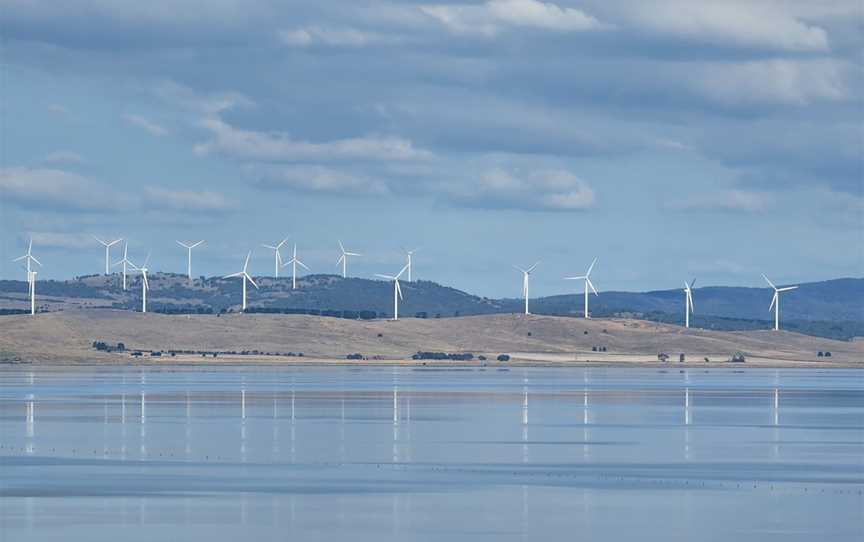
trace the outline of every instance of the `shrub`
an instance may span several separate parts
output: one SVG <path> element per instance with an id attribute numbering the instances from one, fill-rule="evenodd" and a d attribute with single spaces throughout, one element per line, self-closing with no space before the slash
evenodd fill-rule
<path id="1" fill-rule="evenodd" d="M 498 356 L 497 357 L 497 361 L 502 362 L 506 362 L 510 361 L 510 356 L 506 354 L 502 354 Z"/>

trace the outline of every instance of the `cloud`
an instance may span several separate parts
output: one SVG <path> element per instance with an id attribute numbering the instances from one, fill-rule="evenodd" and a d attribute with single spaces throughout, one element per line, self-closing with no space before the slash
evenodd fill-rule
<path id="1" fill-rule="evenodd" d="M 389 36 L 377 33 L 363 31 L 348 27 L 337 27 L 317 26 L 316 25 L 278 31 L 278 37 L 281 43 L 287 46 L 304 48 L 319 45 L 334 47 L 362 47 L 376 43 L 394 43 L 400 40 L 394 36 Z"/>
<path id="2" fill-rule="evenodd" d="M 442 185 L 442 196 L 467 206 L 486 208 L 506 208 L 532 210 L 571 211 L 587 210 L 595 206 L 596 198 L 593 190 L 587 183 L 569 171 L 561 169 L 538 170 L 527 173 L 516 172 L 501 168 L 493 168 L 482 173 L 478 178 Z"/>
<path id="3" fill-rule="evenodd" d="M 715 101 L 728 105 L 753 104 L 807 105 L 817 101 L 838 101 L 846 99 L 850 95 L 846 80 L 846 71 L 842 63 L 829 59 L 803 60 L 774 59 L 731 63 L 713 63 L 703 66 L 694 83 L 696 90 Z"/>
<path id="4" fill-rule="evenodd" d="M 231 91 L 208 93 L 197 92 L 190 87 L 171 80 L 165 80 L 157 84 L 154 89 L 156 95 L 166 101 L 199 114 L 207 116 L 212 116 L 231 109 L 240 107 L 244 108 L 253 107 L 256 103 L 241 92 Z"/>
<path id="5" fill-rule="evenodd" d="M 70 113 L 67 108 L 59 104 L 53 103 L 47 106 L 48 111 L 56 115 L 66 118 L 70 117 Z"/>
<path id="6" fill-rule="evenodd" d="M 149 186 L 144 189 L 144 203 L 147 209 L 159 209 L 193 213 L 214 212 L 223 212 L 232 210 L 235 206 L 223 194 L 210 191 L 173 190 L 168 188 L 156 186 Z"/>
<path id="7" fill-rule="evenodd" d="M 386 194 L 391 191 L 385 180 L 379 178 L 319 165 L 294 165 L 274 168 L 266 168 L 253 183 L 257 188 L 275 190 L 286 189 L 341 194 Z"/>
<path id="8" fill-rule="evenodd" d="M 81 165 L 85 163 L 85 161 L 81 155 L 73 151 L 59 150 L 50 153 L 43 158 L 42 162 L 48 165 L 62 166 L 65 165 Z"/>
<path id="9" fill-rule="evenodd" d="M 110 212 L 128 208 L 130 204 L 129 198 L 117 192 L 107 185 L 77 174 L 53 168 L 10 167 L 0 170 L 0 193 L 4 199 L 22 208 L 35 209 L 48 209 L 67 212 Z"/>
<path id="10" fill-rule="evenodd" d="M 619 14 L 637 28 L 666 37 L 684 38 L 691 41 L 738 48 L 758 48 L 789 52 L 825 52 L 829 50 L 828 34 L 824 28 L 806 23 L 795 15 L 788 2 L 725 0 L 721 2 L 693 2 L 674 0 L 656 0 L 622 4 L 624 8 Z"/>
<path id="11" fill-rule="evenodd" d="M 595 18 L 576 8 L 561 7 L 554 3 L 535 0 L 489 0 L 481 5 L 426 5 L 419 8 L 422 12 L 438 21 L 454 33 L 493 36 L 508 27 L 526 27 L 563 32 L 597 30 L 607 27 Z"/>
<path id="12" fill-rule="evenodd" d="M 774 197 L 766 193 L 740 190 L 726 190 L 708 194 L 691 196 L 668 203 L 667 208 L 674 210 L 695 211 L 714 211 L 748 213 L 761 213 L 771 208 L 774 203 Z"/>
<path id="13" fill-rule="evenodd" d="M 34 244 L 34 251 L 44 248 L 56 249 L 73 250 L 86 249 L 93 248 L 95 241 L 91 235 L 80 233 L 44 232 L 33 232 L 26 236 L 22 236 L 22 241 L 27 242 L 31 237 Z"/>
<path id="14" fill-rule="evenodd" d="M 168 130 L 156 123 L 142 116 L 134 114 L 124 114 L 124 120 L 129 124 L 141 128 L 155 136 L 163 136 L 168 134 Z"/>
<path id="15" fill-rule="evenodd" d="M 262 132 L 237 128 L 216 117 L 203 119 L 202 124 L 214 137 L 209 141 L 195 145 L 195 152 L 202 155 L 219 153 L 240 159 L 266 161 L 355 160 L 359 161 L 392 160 L 422 160 L 431 158 L 432 154 L 426 150 L 415 148 L 411 141 L 400 137 L 371 135 L 316 143 L 294 139 L 284 132 Z"/>

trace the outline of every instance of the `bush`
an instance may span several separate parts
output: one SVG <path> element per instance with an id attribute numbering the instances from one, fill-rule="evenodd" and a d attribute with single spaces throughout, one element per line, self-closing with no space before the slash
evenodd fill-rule
<path id="1" fill-rule="evenodd" d="M 497 361 L 502 362 L 506 362 L 510 361 L 510 356 L 506 354 L 502 354 L 497 357 Z"/>

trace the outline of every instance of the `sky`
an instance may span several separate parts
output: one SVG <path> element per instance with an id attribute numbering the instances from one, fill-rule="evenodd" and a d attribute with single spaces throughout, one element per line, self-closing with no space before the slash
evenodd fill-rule
<path id="1" fill-rule="evenodd" d="M 150 270 L 184 272 L 186 252 L 174 240 L 207 240 L 194 254 L 193 273 L 211 276 L 239 271 L 248 250 L 254 250 L 250 271 L 256 275 L 273 274 L 273 253 L 262 247 L 290 236 L 284 256 L 296 241 L 300 258 L 316 273 L 337 273 L 338 240 L 362 256 L 351 260 L 350 275 L 394 274 L 404 262 L 403 248 L 416 248 L 414 275 L 489 297 L 519 297 L 522 277 L 513 267 L 541 262 L 532 278 L 532 295 L 566 293 L 579 285 L 561 278 L 583 273 L 594 257 L 600 258 L 591 279 L 600 290 L 674 289 L 695 276 L 699 285 L 762 285 L 761 272 L 780 284 L 864 275 L 864 9 L 859 1 L 759 0 L 640 0 L 426 2 L 218 0 L 159 1 L 69 0 L 62 2 L 0 1 L 0 278 L 25 279 L 23 268 L 10 260 L 24 253 L 32 236 L 41 278 L 65 278 L 104 270 L 104 250 L 91 236 L 127 239 L 131 260 L 140 262 L 152 250 Z"/>

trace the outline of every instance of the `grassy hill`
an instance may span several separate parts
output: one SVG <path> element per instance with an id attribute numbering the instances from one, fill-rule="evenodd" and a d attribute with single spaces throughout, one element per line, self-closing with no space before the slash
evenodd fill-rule
<path id="1" fill-rule="evenodd" d="M 249 288 L 248 305 L 253 312 L 296 312 L 345 316 L 349 318 L 386 318 L 393 315 L 393 283 L 359 278 L 344 278 L 334 275 L 310 275 L 299 278 L 298 289 L 292 291 L 290 278 L 256 277 L 259 289 Z M 805 284 L 781 297 L 784 328 L 807 334 L 840 339 L 864 336 L 864 279 L 847 278 Z M 150 276 L 149 311 L 174 313 L 214 313 L 239 311 L 241 300 L 240 279 L 198 278 L 190 283 L 185 276 L 171 273 L 155 273 Z M 694 327 L 721 330 L 742 330 L 771 328 L 772 314 L 767 310 L 773 293 L 767 288 L 705 287 L 694 290 L 696 312 L 692 321 Z M 43 310 L 98 307 L 136 310 L 140 309 L 140 279 L 135 273 L 128 276 L 128 290 L 122 291 L 119 273 L 110 276 L 92 275 L 65 281 L 39 281 L 37 289 L 40 306 Z M 522 301 L 517 299 L 491 299 L 477 296 L 429 281 L 402 282 L 404 299 L 400 304 L 400 315 L 432 318 L 522 312 Z M 596 317 L 631 317 L 678 325 L 683 321 L 683 291 L 676 289 L 645 292 L 601 292 L 599 296 L 591 296 L 591 313 Z M 570 294 L 532 299 L 532 313 L 565 316 L 581 316 L 583 296 Z M 0 311 L 26 308 L 27 284 L 22 281 L 0 281 Z"/>

